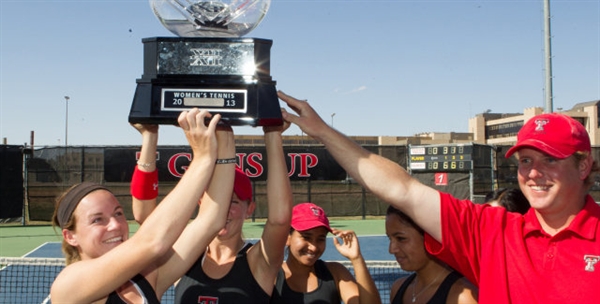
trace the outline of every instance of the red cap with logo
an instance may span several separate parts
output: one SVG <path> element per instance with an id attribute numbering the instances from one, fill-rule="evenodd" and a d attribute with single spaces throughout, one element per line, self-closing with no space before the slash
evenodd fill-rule
<path id="1" fill-rule="evenodd" d="M 525 123 L 518 133 L 516 145 L 508 150 L 505 156 L 507 159 L 518 150 L 525 147 L 535 149 L 559 159 L 567 158 L 576 152 L 591 152 L 591 146 L 589 136 L 585 128 L 581 123 L 569 116 L 557 113 L 550 113 L 535 116 Z"/>
<path id="2" fill-rule="evenodd" d="M 252 185 L 250 180 L 248 176 L 240 169 L 236 167 L 235 174 L 234 187 L 234 191 L 238 198 L 243 201 L 252 201 Z"/>
<path id="3" fill-rule="evenodd" d="M 308 230 L 319 227 L 324 227 L 330 232 L 332 232 L 331 227 L 330 229 L 329 221 L 323 209 L 320 207 L 312 203 L 307 202 L 305 203 L 301 203 L 293 207 L 292 211 L 292 215 L 291 224 L 292 228 L 298 231 L 303 231 Z"/>

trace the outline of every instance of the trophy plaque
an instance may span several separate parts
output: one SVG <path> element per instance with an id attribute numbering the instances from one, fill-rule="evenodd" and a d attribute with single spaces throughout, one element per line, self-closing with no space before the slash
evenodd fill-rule
<path id="1" fill-rule="evenodd" d="M 150 0 L 151 7 L 155 15 L 166 28 L 179 37 L 154 37 L 142 39 L 144 47 L 144 61 L 142 77 L 136 81 L 137 85 L 129 116 L 129 123 L 160 124 L 176 124 L 180 111 L 193 108 L 205 109 L 212 113 L 218 113 L 222 115 L 221 121 L 230 125 L 243 125 L 258 126 L 279 125 L 283 124 L 275 84 L 270 75 L 270 49 L 273 41 L 265 39 L 241 37 L 256 27 L 265 16 L 271 0 L 234 0 L 210 1 L 169 0 Z"/>

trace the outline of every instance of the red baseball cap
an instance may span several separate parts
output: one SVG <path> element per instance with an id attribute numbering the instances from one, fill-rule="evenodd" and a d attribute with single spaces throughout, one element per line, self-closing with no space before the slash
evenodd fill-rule
<path id="1" fill-rule="evenodd" d="M 557 113 L 549 113 L 535 116 L 525 123 L 517 135 L 517 143 L 507 151 L 505 157 L 508 158 L 518 150 L 525 147 L 536 149 L 553 157 L 560 159 L 566 158 L 577 152 L 591 152 L 590 138 L 585 128 L 581 123 L 569 116 Z"/>
<path id="2" fill-rule="evenodd" d="M 306 203 L 301 203 L 293 207 L 292 211 L 292 215 L 291 224 L 292 228 L 298 231 L 303 231 L 319 227 L 324 227 L 330 232 L 332 232 L 331 227 L 330 229 L 329 221 L 323 209 L 313 203 L 305 202 Z"/>
<path id="3" fill-rule="evenodd" d="M 245 200 L 252 201 L 252 185 L 250 180 L 248 176 L 240 169 L 236 167 L 235 173 L 234 190 L 235 193 L 241 201 L 247 201 Z"/>

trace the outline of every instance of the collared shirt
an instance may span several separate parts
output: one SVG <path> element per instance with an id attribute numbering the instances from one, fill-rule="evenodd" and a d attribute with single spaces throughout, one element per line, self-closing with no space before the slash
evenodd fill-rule
<path id="1" fill-rule="evenodd" d="M 426 234 L 425 241 L 427 250 L 463 274 L 468 279 L 480 287 L 479 296 L 480 303 L 600 303 L 600 207 L 588 194 L 584 208 L 576 216 L 567 228 L 552 236 L 543 231 L 533 208 L 524 215 L 508 212 L 503 208 L 474 204 L 467 200 L 459 200 L 445 193 L 441 193 L 441 217 L 443 245 Z"/>

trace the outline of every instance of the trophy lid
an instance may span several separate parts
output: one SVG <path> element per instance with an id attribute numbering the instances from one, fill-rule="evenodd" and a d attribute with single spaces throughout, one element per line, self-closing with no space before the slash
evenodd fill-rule
<path id="1" fill-rule="evenodd" d="M 265 16 L 270 6 L 270 0 L 226 0 L 216 1 L 170 0 L 149 0 L 152 10 L 161 23 L 170 31 L 176 35 L 182 37 L 240 37 L 252 31 L 262 20 Z"/>

